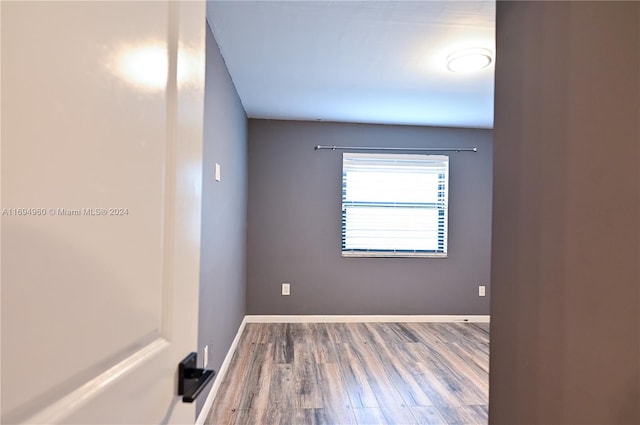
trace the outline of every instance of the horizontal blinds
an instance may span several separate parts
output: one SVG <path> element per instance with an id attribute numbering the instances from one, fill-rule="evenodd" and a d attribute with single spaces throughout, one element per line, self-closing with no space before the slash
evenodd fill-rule
<path id="1" fill-rule="evenodd" d="M 370 154 L 344 153 L 343 159 L 342 228 L 342 253 L 393 253 L 447 255 L 448 194 L 448 156 L 442 155 Z"/>

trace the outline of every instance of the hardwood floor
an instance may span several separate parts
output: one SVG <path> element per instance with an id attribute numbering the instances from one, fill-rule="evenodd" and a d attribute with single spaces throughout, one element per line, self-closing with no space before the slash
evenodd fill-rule
<path id="1" fill-rule="evenodd" d="M 297 425 L 331 424 L 336 425 L 352 425 L 457 424 L 487 424 L 489 347 L 489 323 L 291 323 L 286 324 L 247 324 L 231 363 L 206 422 L 211 425 Z"/>

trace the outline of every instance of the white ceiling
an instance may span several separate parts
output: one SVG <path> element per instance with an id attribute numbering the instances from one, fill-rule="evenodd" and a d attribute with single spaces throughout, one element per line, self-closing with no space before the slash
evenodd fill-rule
<path id="1" fill-rule="evenodd" d="M 495 52 L 495 1 L 208 1 L 208 19 L 248 117 L 296 120 L 314 120 L 393 124 L 493 128 L 493 65 L 475 74 L 455 74 L 447 70 L 445 57 L 458 50 L 469 47 L 483 47 Z"/>

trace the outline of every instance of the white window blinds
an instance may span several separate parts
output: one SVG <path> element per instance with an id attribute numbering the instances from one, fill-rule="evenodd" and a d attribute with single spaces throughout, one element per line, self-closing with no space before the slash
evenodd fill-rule
<path id="1" fill-rule="evenodd" d="M 448 179 L 449 157 L 442 155 L 375 154 L 343 153 L 342 217 L 342 256 L 408 256 L 447 257 L 448 201 Z"/>

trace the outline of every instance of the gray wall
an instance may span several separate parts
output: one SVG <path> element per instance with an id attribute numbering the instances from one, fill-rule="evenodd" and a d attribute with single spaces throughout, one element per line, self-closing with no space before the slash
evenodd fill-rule
<path id="1" fill-rule="evenodd" d="M 203 182 L 199 321 L 198 336 L 198 353 L 201 358 L 205 344 L 209 346 L 209 367 L 218 370 L 245 314 L 246 251 L 247 145 L 247 120 L 246 116 L 210 28 L 207 25 L 206 71 L 203 165 Z M 221 182 L 214 181 L 215 162 L 221 164 Z M 198 413 L 204 400 L 202 396 L 198 401 Z"/>
<path id="2" fill-rule="evenodd" d="M 247 314 L 489 314 L 489 297 L 478 298 L 478 284 L 489 285 L 490 253 L 492 140 L 491 130 L 457 129 L 334 123 L 258 120 L 249 119 L 249 180 Z M 341 155 L 339 151 L 314 151 L 313 146 L 320 145 L 424 147 L 478 146 L 478 153 L 452 153 L 450 163 L 449 259 L 400 258 L 341 258 Z M 291 282 L 291 297 L 280 296 L 281 282 Z"/>
<path id="3" fill-rule="evenodd" d="M 497 2 L 497 40 L 492 274 L 490 407 L 489 422 L 495 424 L 640 424 L 640 252 L 639 163 L 640 129 L 640 2 Z"/>

